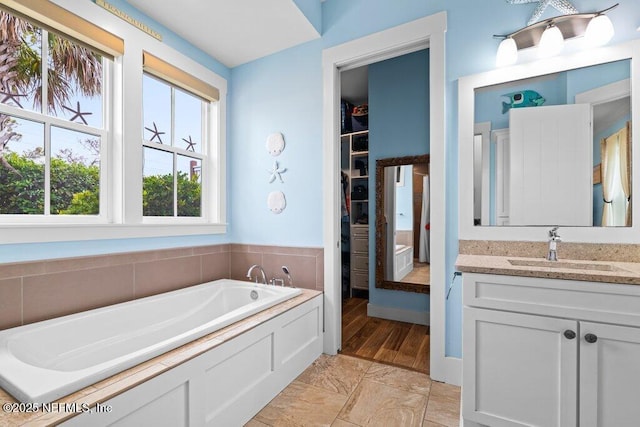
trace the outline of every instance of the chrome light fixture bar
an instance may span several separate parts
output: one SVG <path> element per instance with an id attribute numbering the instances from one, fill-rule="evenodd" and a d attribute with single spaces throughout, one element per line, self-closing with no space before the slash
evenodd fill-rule
<path id="1" fill-rule="evenodd" d="M 517 61 L 518 50 L 539 46 L 541 56 L 553 56 L 561 51 L 565 40 L 577 37 L 584 36 L 588 44 L 594 46 L 606 44 L 613 36 L 614 30 L 611 21 L 605 14 L 617 7 L 619 3 L 606 9 L 593 13 L 587 13 L 564 15 L 547 19 L 526 27 L 507 35 L 494 35 L 494 37 L 503 39 L 499 46 L 496 61 L 497 66 L 511 65 Z"/>

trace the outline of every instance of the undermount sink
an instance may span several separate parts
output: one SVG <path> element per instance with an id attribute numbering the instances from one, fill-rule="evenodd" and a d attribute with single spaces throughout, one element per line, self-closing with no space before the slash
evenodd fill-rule
<path id="1" fill-rule="evenodd" d="M 560 261 L 534 260 L 519 259 L 508 259 L 509 263 L 514 266 L 542 267 L 549 268 L 596 271 L 626 271 L 610 264 L 606 264 L 587 262 L 583 263 Z"/>

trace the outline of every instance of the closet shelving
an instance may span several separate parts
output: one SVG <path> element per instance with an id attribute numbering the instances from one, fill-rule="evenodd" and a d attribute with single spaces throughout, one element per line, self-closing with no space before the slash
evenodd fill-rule
<path id="1" fill-rule="evenodd" d="M 341 139 L 343 151 L 343 171 L 349 178 L 348 192 L 349 200 L 350 268 L 350 289 L 368 290 L 369 282 L 369 252 L 368 248 L 369 222 L 369 151 L 368 130 L 341 135 Z"/>

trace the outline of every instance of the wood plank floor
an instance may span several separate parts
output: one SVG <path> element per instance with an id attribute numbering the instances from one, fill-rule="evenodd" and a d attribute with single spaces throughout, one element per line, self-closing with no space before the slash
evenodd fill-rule
<path id="1" fill-rule="evenodd" d="M 360 298 L 350 298 L 343 301 L 342 312 L 342 354 L 359 357 L 411 369 L 428 374 L 429 370 L 430 339 L 428 326 L 419 325 L 370 317 L 366 313 L 368 300 Z"/>

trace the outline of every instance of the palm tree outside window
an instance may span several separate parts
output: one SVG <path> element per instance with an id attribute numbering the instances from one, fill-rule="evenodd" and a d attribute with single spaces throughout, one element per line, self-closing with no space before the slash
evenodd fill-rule
<path id="1" fill-rule="evenodd" d="M 80 215 L 98 216 L 105 213 L 105 197 L 100 197 L 105 175 L 103 170 L 107 128 L 104 114 L 106 77 L 110 59 L 86 46 L 60 34 L 51 32 L 35 23 L 4 11 L 0 11 L 0 215 L 43 215 L 47 216 Z"/>

